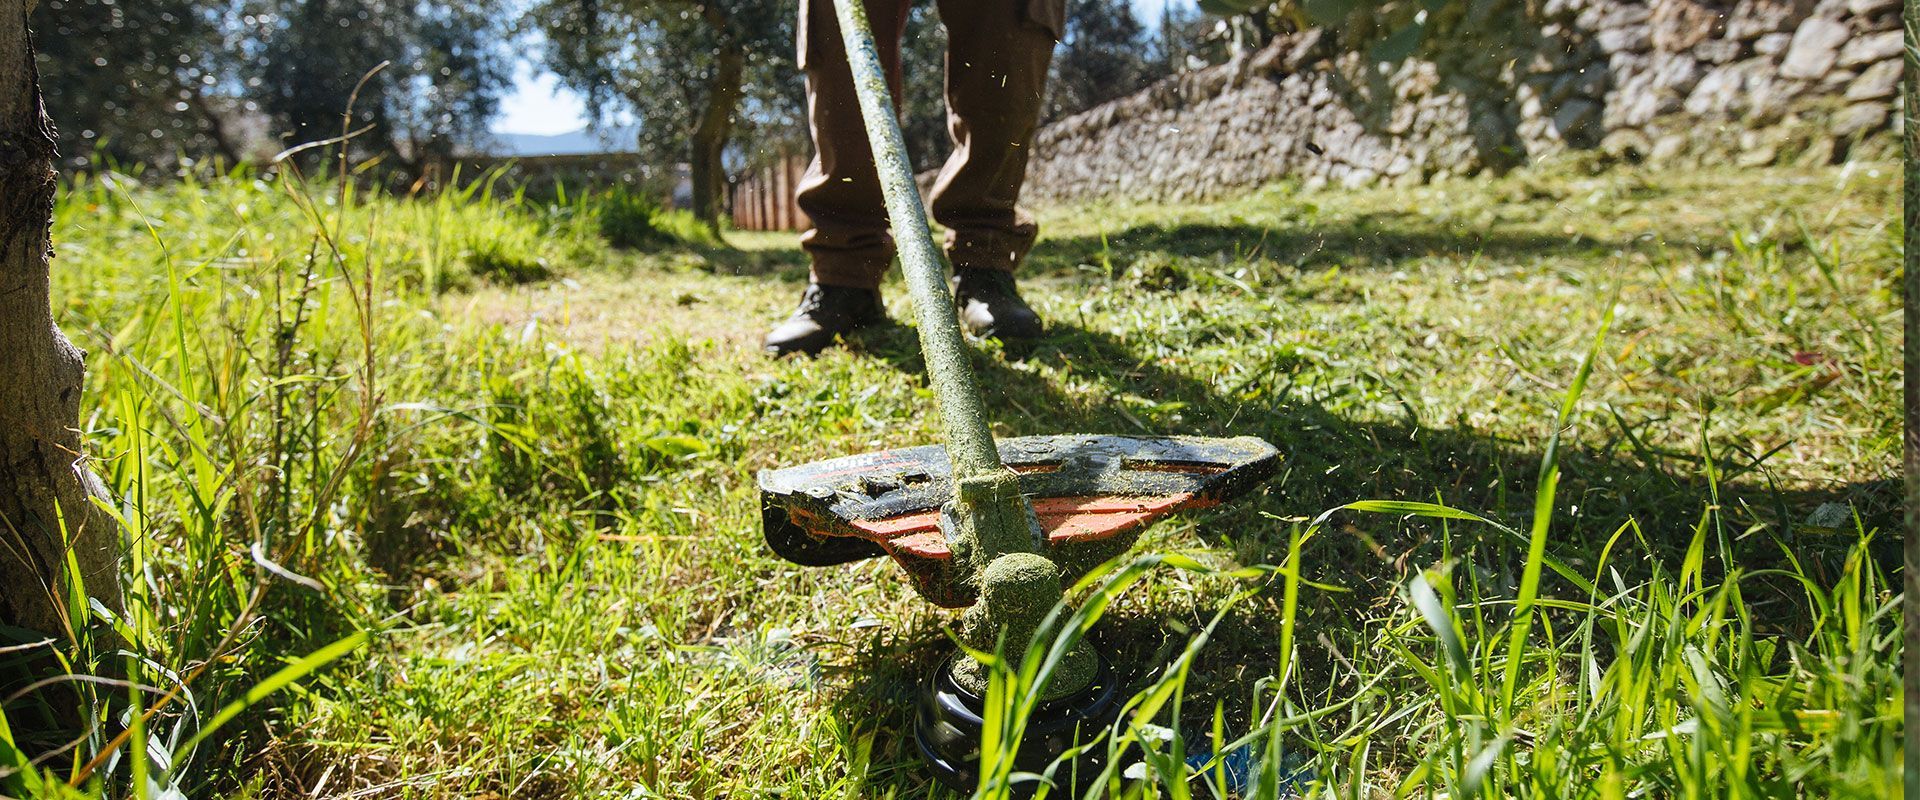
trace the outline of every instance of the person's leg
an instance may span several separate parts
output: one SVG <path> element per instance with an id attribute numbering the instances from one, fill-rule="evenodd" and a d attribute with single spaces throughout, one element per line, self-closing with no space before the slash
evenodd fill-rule
<path id="1" fill-rule="evenodd" d="M 950 134 L 955 148 L 931 190 L 932 217 L 947 229 L 945 249 L 954 269 L 955 300 L 963 322 L 974 334 L 1012 340 L 1041 336 L 1043 324 L 1018 294 L 1011 274 L 1036 240 L 1037 224 L 1017 206 L 1046 85 L 1051 54 L 1064 25 L 1065 0 L 938 0 L 949 38 L 946 84 Z"/>
<path id="2" fill-rule="evenodd" d="M 833 7 L 834 0 L 800 0 L 799 58 L 806 82 L 810 130 L 816 153 L 798 187 L 796 201 L 813 223 L 800 239 L 812 262 L 815 283 L 869 289 L 879 285 L 894 256 L 881 190 Z M 876 48 L 897 98 L 900 84 L 900 45 L 908 14 L 908 0 L 866 0 L 865 5 L 876 40 Z"/>
<path id="3" fill-rule="evenodd" d="M 810 129 L 816 153 L 799 185 L 796 200 L 813 224 L 800 240 L 812 263 L 811 282 L 793 316 L 769 333 L 763 345 L 772 354 L 818 353 L 841 335 L 887 319 L 877 289 L 894 256 L 883 200 L 831 0 L 800 0 L 798 57 L 806 82 Z M 908 0 L 864 0 L 880 56 L 898 96 L 900 43 L 908 13 Z"/>
<path id="4" fill-rule="evenodd" d="M 946 249 L 954 268 L 1012 271 L 1034 242 L 1038 226 L 1017 206 L 1047 81 L 1049 62 L 1063 24 L 1065 0 L 938 0 L 949 39 L 946 85 L 950 132 L 955 148 L 932 189 L 930 210 L 935 220 L 948 229 Z"/>

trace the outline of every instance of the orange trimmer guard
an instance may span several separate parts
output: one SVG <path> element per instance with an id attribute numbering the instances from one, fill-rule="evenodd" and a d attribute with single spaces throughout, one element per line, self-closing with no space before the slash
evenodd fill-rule
<path id="1" fill-rule="evenodd" d="M 1278 450 L 1260 438 L 1153 437 L 1052 435 L 997 440 L 1002 463 L 1016 473 L 1046 536 L 1047 555 L 1075 575 L 1125 551 L 1147 524 L 1177 511 L 1209 507 L 1249 491 L 1278 470 Z M 924 598 L 944 607 L 966 607 L 975 601 L 975 586 L 957 568 L 939 523 L 942 507 L 954 496 L 950 466 L 943 446 L 922 446 L 845 457 L 759 473 L 764 535 L 771 549 L 790 562 L 811 566 L 828 566 L 887 554 L 900 564 Z"/>

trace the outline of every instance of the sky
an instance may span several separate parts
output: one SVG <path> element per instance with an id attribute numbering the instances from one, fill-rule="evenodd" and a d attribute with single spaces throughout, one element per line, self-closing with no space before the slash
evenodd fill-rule
<path id="1" fill-rule="evenodd" d="M 586 126 L 585 104 L 579 95 L 558 85 L 556 77 L 524 59 L 516 68 L 515 83 L 512 91 L 502 102 L 500 114 L 491 127 L 496 134 L 555 135 L 579 130 Z M 1164 6 L 1170 3 L 1191 4 L 1192 0 L 1131 0 L 1136 16 L 1150 28 L 1158 23 Z"/>
<path id="2" fill-rule="evenodd" d="M 555 76 L 523 60 L 516 68 L 515 84 L 511 93 L 502 100 L 499 114 L 492 126 L 493 132 L 534 135 L 552 135 L 576 131 L 585 126 L 585 108 L 583 100 L 577 93 L 559 86 Z"/>

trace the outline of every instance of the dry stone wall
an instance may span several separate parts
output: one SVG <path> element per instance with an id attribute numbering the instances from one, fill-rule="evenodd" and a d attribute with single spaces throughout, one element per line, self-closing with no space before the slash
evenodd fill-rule
<path id="1" fill-rule="evenodd" d="M 1420 181 L 1513 168 L 1572 150 L 1632 161 L 1718 161 L 1755 165 L 1790 159 L 1840 161 L 1868 141 L 1889 143 L 1903 74 L 1899 0 L 1470 0 L 1433 25 L 1417 55 L 1396 63 L 1376 62 L 1365 55 L 1366 45 L 1329 28 L 1293 34 L 1235 62 L 1177 75 L 1140 92 L 1054 123 L 1037 133 L 1028 196 L 1042 202 L 1120 196 L 1148 199 L 1198 199 L 1284 177 L 1357 186 L 1383 180 Z"/>

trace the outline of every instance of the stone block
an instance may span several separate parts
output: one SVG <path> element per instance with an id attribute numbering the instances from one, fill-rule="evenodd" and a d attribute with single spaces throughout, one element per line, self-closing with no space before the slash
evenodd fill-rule
<path id="1" fill-rule="evenodd" d="M 1553 126 L 1561 139 L 1573 144 L 1590 142 L 1599 138 L 1596 124 L 1600 117 L 1600 106 L 1597 102 L 1583 98 L 1576 98 L 1568 101 L 1555 110 L 1552 116 Z"/>
<path id="2" fill-rule="evenodd" d="M 1745 167 L 1755 167 L 1771 165 L 1779 159 L 1782 137 L 1777 131 L 1746 131 L 1739 136 L 1739 154 L 1736 159 L 1737 165 Z"/>
<path id="3" fill-rule="evenodd" d="M 1322 77 L 1313 84 L 1313 88 L 1307 99 L 1308 106 L 1316 109 L 1328 105 L 1335 97 L 1326 79 Z"/>
<path id="4" fill-rule="evenodd" d="M 1575 96 L 1599 98 L 1604 96 L 1611 81 L 1612 71 L 1608 65 L 1592 63 L 1578 71 L 1574 91 Z"/>
<path id="5" fill-rule="evenodd" d="M 1744 71 L 1740 64 L 1721 67 L 1708 71 L 1698 82 L 1684 104 L 1685 110 L 1693 114 L 1703 116 L 1723 114 L 1731 111 L 1739 100 L 1745 84 Z"/>
<path id="6" fill-rule="evenodd" d="M 1549 18 L 1556 18 L 1578 14 L 1587 5 L 1581 0 L 1546 0 L 1542 7 L 1542 15 Z"/>
<path id="7" fill-rule="evenodd" d="M 1847 26 L 1834 20 L 1822 17 L 1810 17 L 1800 25 L 1793 37 L 1779 71 L 1783 77 L 1809 80 L 1821 78 L 1837 62 L 1840 48 L 1852 37 Z"/>
<path id="8" fill-rule="evenodd" d="M 1622 51 L 1610 53 L 1603 64 L 1611 73 L 1622 76 L 1631 76 L 1645 72 L 1650 66 L 1651 53 L 1635 53 Z"/>
<path id="9" fill-rule="evenodd" d="M 1753 42 L 1753 47 L 1755 54 L 1770 56 L 1776 56 L 1786 51 L 1791 44 L 1793 36 L 1788 33 L 1772 33 L 1761 36 Z"/>
<path id="10" fill-rule="evenodd" d="M 1702 42 L 1693 48 L 1693 54 L 1702 61 L 1711 64 L 1726 64 L 1739 58 L 1742 54 L 1743 47 L 1741 42 L 1727 39 L 1715 39 Z"/>
<path id="11" fill-rule="evenodd" d="M 1607 106 L 1603 123 L 1609 130 L 1624 127 L 1632 127 L 1642 125 L 1654 119 L 1658 114 L 1661 100 L 1652 91 L 1637 91 L 1635 92 L 1623 92 Z"/>
<path id="12" fill-rule="evenodd" d="M 1523 118 L 1533 118 L 1541 115 L 1543 106 L 1540 94 L 1532 86 L 1522 85 L 1517 90 L 1516 96 L 1519 101 L 1519 111 Z"/>
<path id="13" fill-rule="evenodd" d="M 1846 10 L 1854 15 L 1863 16 L 1868 16 L 1900 8 L 1901 0 L 1847 0 L 1846 5 Z"/>
<path id="14" fill-rule="evenodd" d="M 1726 24 L 1727 38 L 1739 40 L 1751 40 L 1767 33 L 1792 30 L 1812 11 L 1813 3 L 1808 0 L 1739 0 L 1728 16 Z"/>
<path id="15" fill-rule="evenodd" d="M 1636 25 L 1627 27 L 1602 29 L 1594 38 L 1603 50 L 1610 53 L 1621 52 L 1642 53 L 1652 48 L 1652 32 L 1644 25 Z"/>
<path id="16" fill-rule="evenodd" d="M 1653 45 L 1659 51 L 1676 53 L 1688 50 L 1724 31 L 1723 16 L 1709 6 L 1690 0 L 1656 0 L 1650 24 Z"/>
<path id="17" fill-rule="evenodd" d="M 1897 60 L 1889 60 L 1877 63 L 1867 69 L 1849 85 L 1844 97 L 1849 100 L 1874 100 L 1894 97 L 1904 72 L 1902 62 Z"/>
<path id="18" fill-rule="evenodd" d="M 1640 26 L 1653 18 L 1653 11 L 1646 2 L 1626 2 L 1614 4 L 1612 8 L 1604 12 L 1600 18 L 1597 27 L 1604 29 Z"/>
<path id="19" fill-rule="evenodd" d="M 1878 129 L 1886 123 L 1889 115 L 1889 109 L 1886 104 L 1873 102 L 1855 104 L 1847 107 L 1837 114 L 1831 126 L 1831 130 L 1836 136 L 1848 137 Z"/>
<path id="20" fill-rule="evenodd" d="M 1678 94 L 1683 96 L 1692 90 L 1700 80 L 1701 70 L 1699 63 L 1694 59 L 1681 55 L 1663 53 L 1655 55 L 1649 75 L 1651 87 L 1658 91 Z"/>
<path id="21" fill-rule="evenodd" d="M 1744 94 L 1748 124 L 1767 124 L 1778 120 L 1788 112 L 1791 100 L 1798 94 L 1798 88 L 1793 82 L 1780 80 L 1772 72 L 1762 69 L 1754 69 L 1745 74 Z"/>
<path id="22" fill-rule="evenodd" d="M 1599 149 L 1614 157 L 1630 161 L 1640 161 L 1651 155 L 1654 146 L 1652 140 L 1644 133 L 1638 130 L 1627 128 L 1612 131 L 1600 142 Z"/>
<path id="23" fill-rule="evenodd" d="M 1548 104 L 1559 104 L 1573 95 L 1577 84 L 1578 76 L 1574 73 L 1562 73 L 1545 92 L 1545 99 Z"/>
<path id="24" fill-rule="evenodd" d="M 1837 62 L 1838 66 L 1853 68 L 1901 56 L 1903 47 L 1902 32 L 1896 29 L 1872 33 L 1853 38 L 1842 47 Z"/>
<path id="25" fill-rule="evenodd" d="M 1685 136 L 1675 133 L 1668 133 L 1655 139 L 1648 158 L 1653 161 L 1672 161 L 1684 155 L 1689 149 L 1689 142 Z"/>
<path id="26" fill-rule="evenodd" d="M 1858 77 L 1859 73 L 1855 71 L 1841 68 L 1835 68 L 1826 73 L 1817 83 L 1818 91 L 1825 93 L 1843 92 Z"/>

